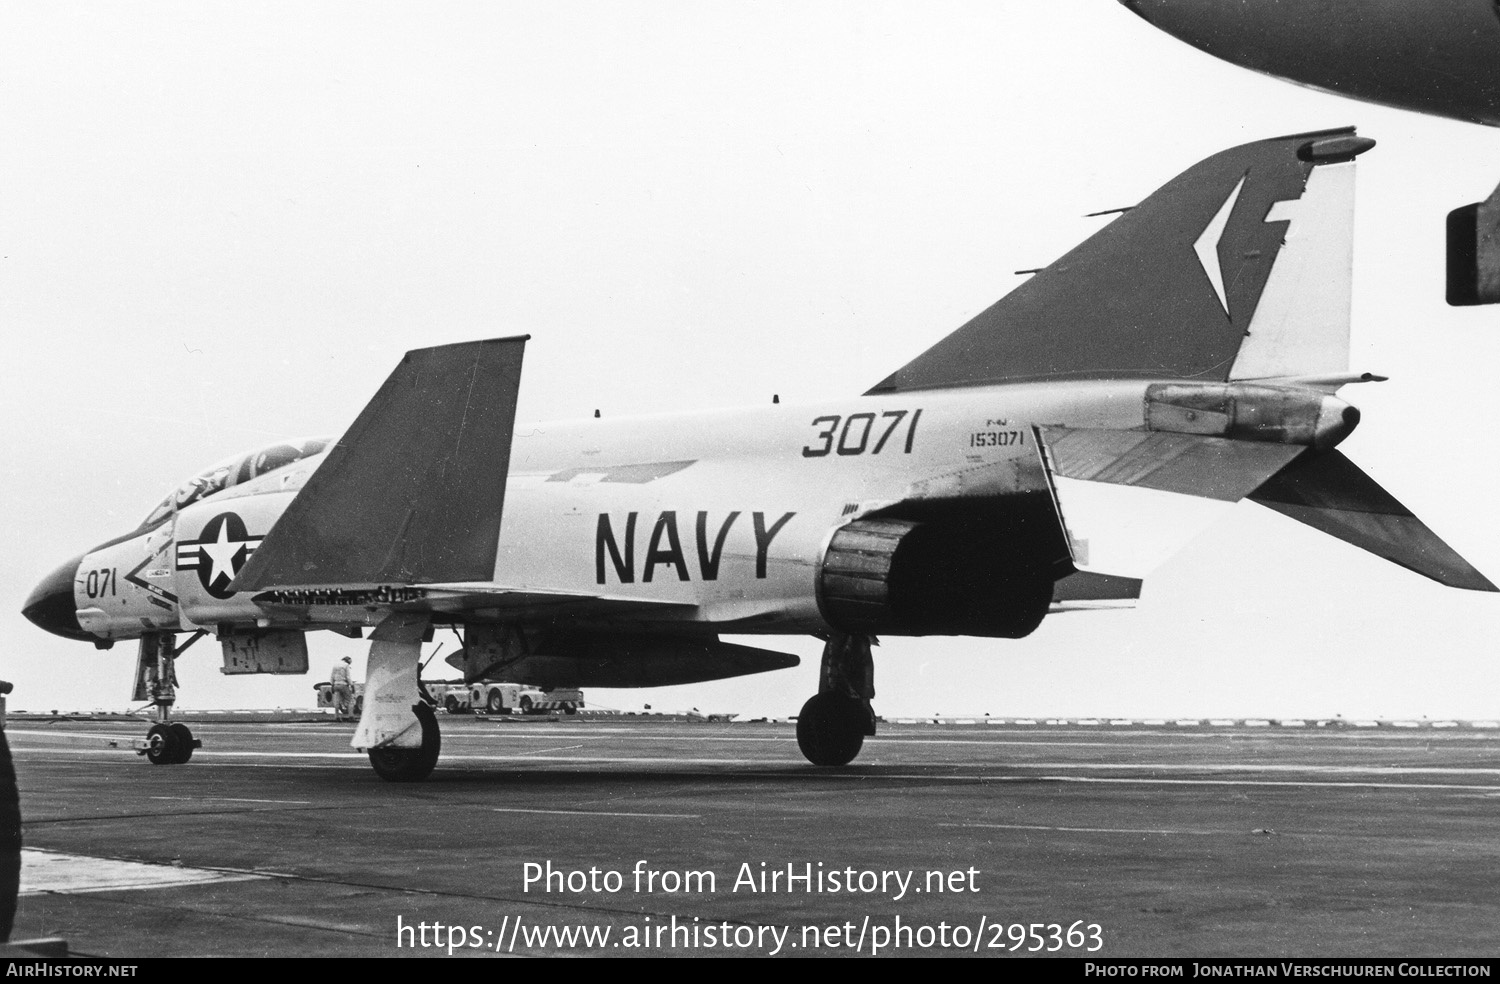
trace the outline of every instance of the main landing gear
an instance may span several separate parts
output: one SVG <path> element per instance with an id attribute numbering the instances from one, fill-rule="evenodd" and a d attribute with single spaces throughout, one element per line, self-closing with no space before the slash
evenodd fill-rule
<path id="1" fill-rule="evenodd" d="M 439 728 L 434 711 L 425 703 L 417 703 L 412 709 L 420 725 L 421 745 L 416 748 L 381 747 L 369 749 L 368 754 L 372 767 L 381 778 L 391 782 L 419 782 L 425 780 L 433 771 L 440 755 L 441 739 Z"/>
<path id="2" fill-rule="evenodd" d="M 150 728 L 144 741 L 137 744 L 137 751 L 155 765 L 183 764 L 189 761 L 194 750 L 202 744 L 183 723 L 170 721 L 171 708 L 175 702 L 175 659 L 205 633 L 196 632 L 181 649 L 176 648 L 174 635 L 170 633 L 149 633 L 141 636 L 137 668 L 134 701 L 149 700 L 156 710 L 158 722 Z"/>
<path id="3" fill-rule="evenodd" d="M 820 691 L 805 703 L 798 717 L 796 733 L 800 750 L 811 763 L 821 766 L 842 766 L 852 761 L 862 748 L 863 739 L 876 733 L 875 717 L 871 701 L 874 696 L 873 675 L 872 636 L 834 632 L 828 638 L 824 648 L 820 677 Z"/>
<path id="4" fill-rule="evenodd" d="M 424 614 L 398 613 L 387 616 L 373 631 L 365 685 L 364 704 L 351 746 L 366 752 L 377 775 L 390 782 L 421 782 L 431 774 L 440 756 L 441 737 L 434 709 L 422 698 L 419 664 L 421 643 L 432 635 L 429 621 Z"/>

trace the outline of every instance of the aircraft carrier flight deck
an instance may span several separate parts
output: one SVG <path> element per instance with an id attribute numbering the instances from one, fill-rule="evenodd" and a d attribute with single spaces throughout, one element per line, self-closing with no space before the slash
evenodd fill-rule
<path id="1" fill-rule="evenodd" d="M 7 731 L 20 785 L 24 840 L 22 884 L 13 940 L 61 938 L 73 954 L 108 956 L 310 956 L 701 955 L 1430 956 L 1493 955 L 1500 918 L 1500 843 L 1493 834 L 1500 797 L 1500 730 L 1459 724 L 1362 727 L 1239 723 L 884 723 L 853 766 L 831 770 L 806 764 L 789 723 L 664 722 L 628 718 L 518 722 L 457 717 L 442 720 L 442 759 L 427 783 L 384 783 L 348 742 L 354 726 L 315 719 L 294 723 L 194 722 L 203 745 L 186 765 L 154 767 L 133 753 L 135 722 L 11 718 Z"/>

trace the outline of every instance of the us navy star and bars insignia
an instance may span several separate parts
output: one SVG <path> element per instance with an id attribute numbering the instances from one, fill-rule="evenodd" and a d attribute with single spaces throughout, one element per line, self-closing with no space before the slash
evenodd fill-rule
<path id="1" fill-rule="evenodd" d="M 240 517 L 233 513 L 222 513 L 211 519 L 203 528 L 198 539 L 178 541 L 177 550 L 177 567 L 179 571 L 196 570 L 200 581 L 206 591 L 215 598 L 227 599 L 235 593 L 228 588 L 243 565 L 261 544 L 264 536 L 251 536 Z"/>

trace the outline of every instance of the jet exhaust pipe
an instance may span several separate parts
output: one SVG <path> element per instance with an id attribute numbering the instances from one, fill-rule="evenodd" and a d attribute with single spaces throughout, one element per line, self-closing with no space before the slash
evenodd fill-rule
<path id="1" fill-rule="evenodd" d="M 975 510 L 960 520 L 860 519 L 840 528 L 831 540 L 818 578 L 818 599 L 824 617 L 834 628 L 853 634 L 924 635 L 966 635 L 1020 639 L 1034 630 L 1048 611 L 1053 593 L 1053 576 L 1036 565 L 1027 544 L 1044 523 L 1056 524 L 1055 511 L 1030 517 L 1007 516 L 999 509 L 987 516 Z"/>

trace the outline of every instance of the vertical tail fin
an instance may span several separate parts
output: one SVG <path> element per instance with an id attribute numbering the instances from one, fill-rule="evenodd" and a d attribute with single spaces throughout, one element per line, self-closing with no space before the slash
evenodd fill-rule
<path id="1" fill-rule="evenodd" d="M 1352 223 L 1352 159 L 1374 144 L 1346 128 L 1273 138 L 1226 150 L 1188 169 L 1115 221 L 870 390 L 877 393 L 1027 381 L 1122 378 L 1245 379 L 1345 370 L 1347 354 L 1350 231 Z"/>

